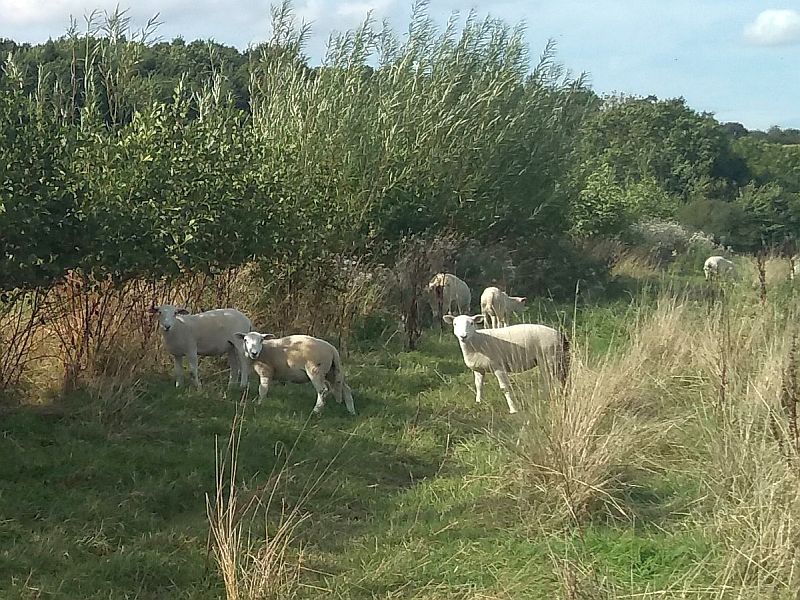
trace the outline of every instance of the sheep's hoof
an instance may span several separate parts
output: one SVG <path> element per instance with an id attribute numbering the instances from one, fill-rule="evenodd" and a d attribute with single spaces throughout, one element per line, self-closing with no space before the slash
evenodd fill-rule
<path id="1" fill-rule="evenodd" d="M 509 412 L 509 414 L 516 414 L 518 411 L 515 409 L 510 409 Z"/>

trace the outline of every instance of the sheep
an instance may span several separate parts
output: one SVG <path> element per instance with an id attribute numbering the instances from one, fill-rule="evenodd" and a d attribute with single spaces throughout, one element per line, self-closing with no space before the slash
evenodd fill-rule
<path id="1" fill-rule="evenodd" d="M 458 314 L 464 314 L 469 311 L 471 300 L 471 292 L 466 283 L 451 273 L 437 273 L 430 281 L 427 287 L 428 299 L 434 318 L 441 317 L 445 311 L 451 315 L 454 303 Z"/>
<path id="2" fill-rule="evenodd" d="M 733 262 L 721 256 L 712 256 L 707 258 L 704 264 L 703 269 L 706 281 L 711 281 L 715 276 L 731 275 L 735 275 L 735 266 Z"/>
<path id="3" fill-rule="evenodd" d="M 475 326 L 481 324 L 485 318 L 481 315 L 470 316 L 466 315 L 457 316 L 445 315 L 443 321 L 453 325 L 454 333 L 458 340 L 466 366 L 473 371 L 476 390 L 476 402 L 481 403 L 485 372 L 493 372 L 507 401 L 509 413 L 513 414 L 517 412 L 512 396 L 508 374 L 530 370 L 538 365 L 543 373 L 546 388 L 550 390 L 550 380 L 555 375 L 564 386 L 569 368 L 569 340 L 563 333 L 544 325 L 536 324 L 521 324 L 494 329 L 479 329 Z"/>
<path id="4" fill-rule="evenodd" d="M 198 372 L 198 357 L 227 354 L 230 371 L 228 387 L 234 386 L 238 376 L 240 387 L 247 388 L 249 366 L 241 352 L 239 344 L 234 334 L 243 329 L 249 330 L 252 326 L 251 320 L 239 311 L 231 308 L 216 309 L 190 315 L 188 310 L 170 305 L 152 306 L 149 311 L 157 314 L 166 350 L 173 356 L 175 384 L 179 388 L 183 382 L 183 358 L 188 357 L 189 368 L 195 385 L 200 390 L 201 384 Z"/>
<path id="5" fill-rule="evenodd" d="M 278 338 L 272 334 L 251 331 L 235 333 L 243 348 L 243 352 L 260 378 L 258 403 L 267 395 L 272 380 L 300 383 L 311 382 L 317 392 L 317 399 L 313 412 L 318 415 L 324 407 L 325 396 L 331 391 L 337 402 L 341 403 L 343 399 L 350 414 L 355 414 L 352 392 L 346 382 L 338 350 L 327 341 L 306 335 L 294 335 Z"/>
<path id="6" fill-rule="evenodd" d="M 485 325 L 490 328 L 504 327 L 508 325 L 508 317 L 513 313 L 522 312 L 525 307 L 526 297 L 516 297 L 510 296 L 496 287 L 488 287 L 482 293 L 480 303 Z"/>

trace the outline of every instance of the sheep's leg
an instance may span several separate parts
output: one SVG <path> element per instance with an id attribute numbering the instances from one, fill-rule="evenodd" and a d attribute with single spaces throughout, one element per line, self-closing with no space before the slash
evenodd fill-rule
<path id="1" fill-rule="evenodd" d="M 352 392 L 348 385 L 343 382 L 342 385 L 344 397 L 345 404 L 349 413 L 352 415 L 356 414 L 354 407 Z"/>
<path id="2" fill-rule="evenodd" d="M 258 403 L 260 404 L 267 395 L 269 390 L 271 379 L 269 375 L 263 373 L 259 373 L 260 380 L 259 384 L 258 393 Z"/>
<path id="3" fill-rule="evenodd" d="M 510 414 L 515 414 L 517 410 L 513 402 L 510 383 L 507 373 L 501 369 L 496 369 L 494 373 L 502 390 L 507 402 Z"/>
<path id="4" fill-rule="evenodd" d="M 202 388 L 199 376 L 198 367 L 198 356 L 196 352 L 194 352 L 188 355 L 188 362 L 193 381 L 198 390 Z"/>
<path id="5" fill-rule="evenodd" d="M 238 378 L 240 380 L 240 360 L 238 354 L 234 348 L 230 348 L 227 353 L 229 368 L 229 375 L 228 388 L 234 387 Z"/>
<path id="6" fill-rule="evenodd" d="M 248 385 L 249 373 L 251 367 L 248 359 L 242 354 L 237 351 L 237 356 L 239 363 L 240 387 L 243 389 L 247 389 Z"/>
<path id="7" fill-rule="evenodd" d="M 183 360 L 184 360 L 182 356 L 174 356 L 174 367 L 175 387 L 178 388 L 182 386 L 183 380 Z"/>
<path id="8" fill-rule="evenodd" d="M 315 414 L 319 414 L 324 409 L 325 397 L 329 391 L 329 387 L 326 381 L 316 373 L 309 373 L 309 378 L 317 393 L 317 399 L 313 411 Z"/>
<path id="9" fill-rule="evenodd" d="M 482 403 L 482 396 L 484 380 L 484 374 L 478 371 L 474 371 L 474 377 L 476 392 L 476 403 Z"/>
<path id="10" fill-rule="evenodd" d="M 332 381 L 328 380 L 329 386 L 330 391 L 334 397 L 335 401 L 340 405 L 343 401 L 343 385 L 342 381 Z"/>

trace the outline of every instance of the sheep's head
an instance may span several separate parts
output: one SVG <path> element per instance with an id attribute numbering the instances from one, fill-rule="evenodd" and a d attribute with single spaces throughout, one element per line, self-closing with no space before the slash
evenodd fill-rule
<path id="1" fill-rule="evenodd" d="M 164 332 L 169 331 L 175 324 L 178 315 L 188 315 L 189 311 L 184 308 L 179 308 L 172 305 L 162 305 L 157 307 L 153 305 L 150 309 L 150 313 L 158 313 L 159 325 Z"/>
<path id="2" fill-rule="evenodd" d="M 516 311 L 517 310 L 522 310 L 525 308 L 525 304 L 527 300 L 527 297 L 520 297 L 510 296 L 509 298 L 514 302 Z"/>
<path id="3" fill-rule="evenodd" d="M 258 358 L 262 350 L 264 340 L 273 339 L 277 336 L 269 333 L 264 334 L 254 331 L 248 333 L 238 332 L 234 334 L 238 339 L 242 340 L 242 344 L 245 356 L 254 360 Z"/>
<path id="4" fill-rule="evenodd" d="M 454 316 L 446 314 L 443 318 L 444 322 L 453 325 L 454 333 L 461 343 L 468 341 L 474 334 L 477 330 L 476 325 L 483 324 L 484 320 L 482 315 L 469 316 L 465 315 Z"/>

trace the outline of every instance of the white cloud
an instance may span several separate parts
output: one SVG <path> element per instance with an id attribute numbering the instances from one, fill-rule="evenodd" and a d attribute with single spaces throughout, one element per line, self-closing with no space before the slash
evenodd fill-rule
<path id="1" fill-rule="evenodd" d="M 800 43 L 800 13 L 790 9 L 769 9 L 760 13 L 753 22 L 747 25 L 745 29 L 745 38 L 755 45 L 774 46 Z"/>

